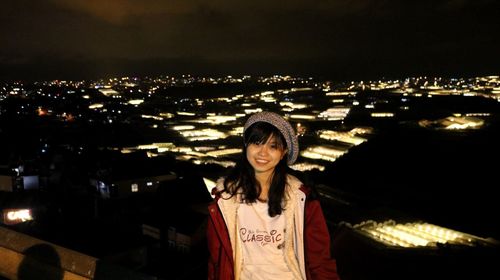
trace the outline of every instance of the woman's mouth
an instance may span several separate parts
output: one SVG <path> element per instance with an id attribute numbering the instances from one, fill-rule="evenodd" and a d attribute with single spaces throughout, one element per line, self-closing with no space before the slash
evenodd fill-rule
<path id="1" fill-rule="evenodd" d="M 255 161 L 259 164 L 265 164 L 269 163 L 269 160 L 261 159 L 255 159 Z"/>

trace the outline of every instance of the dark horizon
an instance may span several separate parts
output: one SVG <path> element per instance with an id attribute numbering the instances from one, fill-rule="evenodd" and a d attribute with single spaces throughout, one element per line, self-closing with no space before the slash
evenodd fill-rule
<path id="1" fill-rule="evenodd" d="M 500 47 L 500 39 L 495 35 L 500 26 L 497 16 L 500 3 L 490 0 L 455 0 L 421 1 L 414 3 L 369 0 L 308 2 L 298 1 L 284 5 L 259 1 L 250 3 L 181 1 L 174 2 L 115 0 L 107 2 L 54 0 L 43 2 L 21 1 L 2 3 L 0 35 L 5 39 L 0 49 L 0 81 L 22 80 L 26 81 L 64 79 L 74 80 L 102 78 L 118 76 L 178 75 L 182 74 L 203 75 L 271 75 L 275 74 L 313 76 L 335 81 L 428 76 L 463 77 L 499 74 L 500 57 L 494 55 Z"/>
<path id="2" fill-rule="evenodd" d="M 127 60 L 105 60 L 97 62 L 87 61 L 72 61 L 42 60 L 36 62 L 37 67 L 26 65 L 16 65 L 2 66 L 9 71 L 1 71 L 0 82 L 11 82 L 16 81 L 31 82 L 53 80 L 92 80 L 126 76 L 133 77 L 181 76 L 187 74 L 195 76 L 216 77 L 232 75 L 233 76 L 241 76 L 245 75 L 256 76 L 288 75 L 298 77 L 313 77 L 321 80 L 342 81 L 401 79 L 424 76 L 431 77 L 456 78 L 467 78 L 496 75 L 500 73 L 493 65 L 479 69 L 470 70 L 462 65 L 456 65 L 448 67 L 441 65 L 430 65 L 418 67 L 409 66 L 403 70 L 395 68 L 379 70 L 379 63 L 374 61 L 372 65 L 358 65 L 354 63 L 345 62 L 343 66 L 339 64 L 333 65 L 326 63 L 318 63 L 311 66 L 311 62 L 263 61 L 249 61 L 245 63 L 219 63 L 204 61 L 195 62 L 181 59 L 171 60 L 166 59 L 162 60 L 135 61 Z M 453 61 L 446 64 L 453 65 Z M 330 67 L 335 69 L 325 70 Z"/>

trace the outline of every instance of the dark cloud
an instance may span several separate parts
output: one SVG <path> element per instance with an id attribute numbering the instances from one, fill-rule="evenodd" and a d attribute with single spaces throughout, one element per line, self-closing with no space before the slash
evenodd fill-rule
<path id="1" fill-rule="evenodd" d="M 0 48 L 0 78 L 23 77 L 24 73 L 46 73 L 52 75 L 62 74 L 89 75 L 126 72 L 226 72 L 266 73 L 272 71 L 291 73 L 321 73 L 334 76 L 351 72 L 353 76 L 369 73 L 380 76 L 391 74 L 408 75 L 434 71 L 438 74 L 469 74 L 496 71 L 500 61 L 492 52 L 500 47 L 498 36 L 494 35 L 499 29 L 499 4 L 491 0 L 432 0 L 410 1 L 382 0 L 267 1 L 261 0 L 248 1 L 154 0 L 60 0 L 38 1 L 19 0 L 3 3 L 0 12 L 0 35 L 5 39 Z M 460 67 L 453 61 L 462 61 Z M 67 70 L 60 65 L 69 65 Z"/>

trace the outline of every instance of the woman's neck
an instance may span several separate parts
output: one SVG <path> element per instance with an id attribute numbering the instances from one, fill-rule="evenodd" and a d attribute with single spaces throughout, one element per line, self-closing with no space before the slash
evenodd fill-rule
<path id="1" fill-rule="evenodd" d="M 258 183 L 260 184 L 261 190 L 260 194 L 258 199 L 262 201 L 267 201 L 268 197 L 268 194 L 270 187 L 272 176 L 272 172 L 266 173 L 268 172 L 264 173 L 256 173 L 255 176 Z"/>

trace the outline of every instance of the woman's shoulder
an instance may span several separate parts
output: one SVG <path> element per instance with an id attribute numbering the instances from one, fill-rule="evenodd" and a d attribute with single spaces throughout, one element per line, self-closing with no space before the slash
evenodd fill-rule
<path id="1" fill-rule="evenodd" d="M 314 186 L 309 185 L 305 184 L 299 179 L 293 175 L 289 174 L 287 176 L 287 182 L 293 191 L 299 191 L 305 194 L 308 200 L 311 199 L 315 199 L 317 198 L 317 194 L 315 189 Z"/>
<path id="2" fill-rule="evenodd" d="M 295 175 L 287 174 L 287 183 L 293 191 L 303 191 L 304 185 L 301 180 L 294 176 Z"/>
<path id="3" fill-rule="evenodd" d="M 215 187 L 212 188 L 211 193 L 216 196 L 221 194 L 225 189 L 224 184 L 225 179 L 224 177 L 220 177 L 216 182 L 216 183 Z"/>
<path id="4" fill-rule="evenodd" d="M 220 197 L 224 199 L 228 199 L 234 196 L 234 192 L 233 188 L 235 183 L 229 182 L 226 183 L 226 178 L 224 177 L 220 177 L 216 182 L 215 188 L 214 186 L 211 191 L 212 195 L 216 197 Z"/>
<path id="5" fill-rule="evenodd" d="M 295 176 L 291 174 L 287 174 L 287 183 L 292 186 L 297 187 L 299 188 L 302 184 L 302 181 L 300 180 Z"/>

